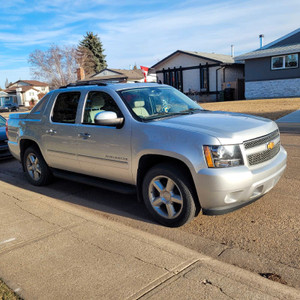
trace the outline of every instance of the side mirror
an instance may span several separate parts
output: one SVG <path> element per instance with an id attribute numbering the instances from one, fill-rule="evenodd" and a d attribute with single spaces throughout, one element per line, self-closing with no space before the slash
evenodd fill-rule
<path id="1" fill-rule="evenodd" d="M 104 112 L 100 112 L 95 115 L 94 121 L 96 125 L 106 126 L 119 127 L 123 124 L 124 120 L 124 118 L 118 118 L 117 114 L 115 112 L 109 111 L 102 111 Z"/>

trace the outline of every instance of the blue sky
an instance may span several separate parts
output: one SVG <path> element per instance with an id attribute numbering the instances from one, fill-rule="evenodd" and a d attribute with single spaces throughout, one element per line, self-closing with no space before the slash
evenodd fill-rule
<path id="1" fill-rule="evenodd" d="M 170 0 L 122 0 L 96 0 L 92 1 L 82 0 L 0 0 L 0 87 L 4 88 L 6 78 L 12 82 L 22 79 L 33 79 L 30 72 L 30 67 L 27 62 L 29 54 L 36 49 L 46 50 L 51 44 L 76 46 L 86 32 L 91 31 L 99 36 L 104 46 L 108 67 L 113 68 L 128 68 L 133 64 L 151 66 L 169 54 L 179 49 L 184 50 L 230 54 L 230 44 L 235 45 L 235 54 L 238 55 L 259 48 L 258 34 L 264 33 L 266 44 L 300 27 L 300 0 L 255 0 L 243 1 L 228 0 L 222 1 L 188 0 L 184 1 Z"/>

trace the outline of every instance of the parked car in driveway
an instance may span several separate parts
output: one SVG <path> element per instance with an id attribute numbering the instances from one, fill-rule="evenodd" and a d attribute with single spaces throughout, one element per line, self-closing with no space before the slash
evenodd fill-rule
<path id="1" fill-rule="evenodd" d="M 280 142 L 280 135 L 276 123 L 267 119 L 235 113 L 207 111 L 179 91 L 169 86 L 155 83 L 123 84 L 112 84 L 100 82 L 80 82 L 48 93 L 29 113 L 19 113 L 11 114 L 8 121 L 9 147 L 14 157 L 21 161 L 28 180 L 34 185 L 44 185 L 50 182 L 53 175 L 125 193 L 136 192 L 154 218 L 159 222 L 167 226 L 180 226 L 188 222 L 202 210 L 204 214 L 222 214 L 235 210 L 256 200 L 274 187 L 285 170 L 287 154 Z"/>
<path id="2" fill-rule="evenodd" d="M 7 143 L 6 126 L 6 119 L 0 115 L 0 159 L 10 157 L 11 155 L 10 151 L 9 151 Z"/>
<path id="3" fill-rule="evenodd" d="M 18 111 L 19 109 L 19 108 L 18 104 L 17 104 L 13 102 L 2 102 L 4 103 L 0 104 L 0 112 L 7 112 Z"/>

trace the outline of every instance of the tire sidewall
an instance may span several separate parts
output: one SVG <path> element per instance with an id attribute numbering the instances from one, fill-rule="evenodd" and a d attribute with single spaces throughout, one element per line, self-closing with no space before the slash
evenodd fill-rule
<path id="1" fill-rule="evenodd" d="M 144 202 L 149 212 L 155 220 L 164 225 L 170 227 L 177 227 L 181 226 L 190 221 L 195 217 L 196 209 L 193 194 L 190 183 L 184 174 L 181 170 L 171 165 L 167 164 L 160 164 L 150 169 L 144 177 L 142 189 Z M 168 177 L 173 180 L 179 189 L 183 200 L 183 205 L 181 213 L 177 217 L 173 219 L 168 219 L 161 216 L 155 211 L 150 202 L 148 192 L 150 184 L 153 178 L 158 176 L 164 176 Z"/>

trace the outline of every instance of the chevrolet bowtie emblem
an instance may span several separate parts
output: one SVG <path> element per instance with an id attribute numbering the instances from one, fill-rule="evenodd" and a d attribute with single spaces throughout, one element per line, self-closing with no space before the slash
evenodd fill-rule
<path id="1" fill-rule="evenodd" d="M 273 149 L 275 144 L 273 143 L 275 142 L 271 142 L 267 144 L 267 149 L 271 150 L 272 149 Z"/>

